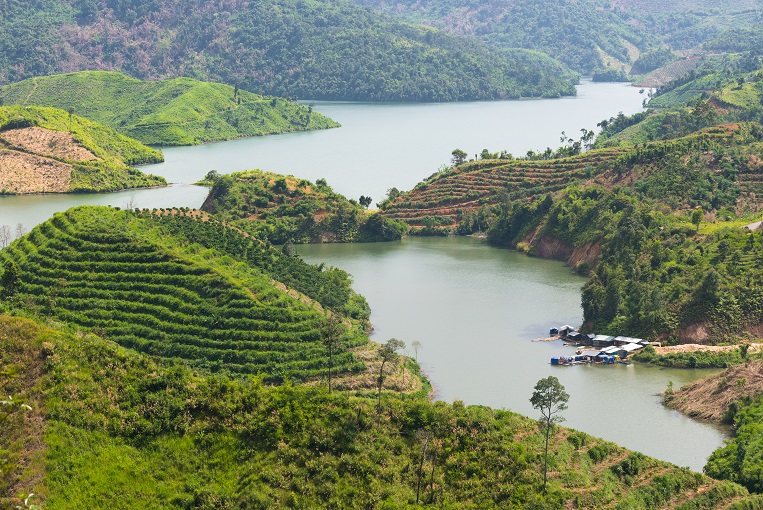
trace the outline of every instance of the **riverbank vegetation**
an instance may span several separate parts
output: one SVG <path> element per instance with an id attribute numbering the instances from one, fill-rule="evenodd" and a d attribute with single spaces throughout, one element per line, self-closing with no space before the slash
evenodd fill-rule
<path id="1" fill-rule="evenodd" d="M 144 174 L 130 165 L 164 161 L 161 153 L 119 133 L 112 129 L 65 111 L 52 108 L 12 106 L 0 107 L 0 163 L 4 169 L 0 176 L 0 188 L 4 194 L 56 192 L 94 192 L 115 191 L 123 189 L 166 185 L 165 178 Z"/>
<path id="2" fill-rule="evenodd" d="M 355 200 L 350 200 L 335 192 L 324 179 L 319 179 L 314 183 L 301 179 L 256 170 L 223 176 L 214 175 L 210 177 L 211 190 L 201 209 L 223 221 L 255 236 L 275 244 L 330 242 L 370 242 L 399 240 L 408 230 L 406 223 L 385 217 L 375 212 L 369 212 Z M 366 206 L 370 204 L 370 198 L 360 197 Z"/>
<path id="3" fill-rule="evenodd" d="M 0 88 L 0 95 L 7 104 L 35 105 L 59 108 L 108 126 L 126 135 L 151 145 L 190 145 L 253 136 L 336 127 L 340 125 L 307 107 L 287 99 L 259 95 L 228 85 L 198 81 L 190 78 L 180 78 L 158 81 L 141 81 L 116 72 L 94 71 L 83 72 L 32 78 Z"/>

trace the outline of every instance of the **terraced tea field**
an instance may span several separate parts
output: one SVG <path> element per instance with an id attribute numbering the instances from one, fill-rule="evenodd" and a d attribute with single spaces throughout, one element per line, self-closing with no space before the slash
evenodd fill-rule
<path id="1" fill-rule="evenodd" d="M 324 317 L 315 304 L 276 287 L 271 277 L 255 267 L 234 262 L 218 262 L 222 254 L 198 245 L 190 245 L 187 237 L 179 243 L 166 226 L 173 218 L 164 218 L 165 227 L 139 215 L 106 208 L 83 207 L 57 214 L 3 251 L 2 258 L 15 260 L 21 268 L 21 286 L 17 298 L 42 313 L 91 331 L 119 344 L 160 358 L 180 360 L 194 367 L 237 374 L 263 374 L 266 381 L 279 382 L 285 379 L 305 380 L 324 373 L 327 363 L 327 351 L 320 341 L 319 327 Z M 338 372 L 360 370 L 365 366 L 346 352 L 334 355 L 333 367 Z M 348 344 L 362 343 L 365 338 L 355 337 Z M 188 245 L 186 253 L 177 246 Z"/>
<path id="2" fill-rule="evenodd" d="M 590 179 L 610 168 L 614 158 L 624 153 L 624 149 L 605 149 L 563 159 L 531 161 L 507 160 L 481 160 L 465 164 L 447 173 L 439 175 L 418 185 L 410 192 L 402 195 L 387 206 L 383 213 L 386 217 L 402 220 L 416 228 L 433 221 L 440 227 L 454 227 L 467 215 L 503 201 L 513 201 L 540 198 L 549 193 L 555 193 L 574 183 Z"/>
<path id="3" fill-rule="evenodd" d="M 688 197 L 700 193 L 718 195 L 726 188 L 737 186 L 739 199 L 729 193 L 722 195 L 727 203 L 718 204 L 718 208 L 730 206 L 755 211 L 763 209 L 763 160 L 761 156 L 763 132 L 754 124 L 730 124 L 706 129 L 700 133 L 669 141 L 647 143 L 628 148 L 618 147 L 590 151 L 578 156 L 548 160 L 477 160 L 432 177 L 388 204 L 382 214 L 387 217 L 404 221 L 416 229 L 429 226 L 446 230 L 453 230 L 466 218 L 482 211 L 489 217 L 493 206 L 514 201 L 542 199 L 545 195 L 556 193 L 573 184 L 596 183 L 608 188 L 615 186 L 633 187 L 646 198 L 665 200 L 656 181 L 670 179 L 675 182 L 674 194 L 680 192 Z M 675 203 L 675 208 L 681 209 L 694 206 L 688 203 Z M 651 179 L 647 185 L 637 182 Z"/>

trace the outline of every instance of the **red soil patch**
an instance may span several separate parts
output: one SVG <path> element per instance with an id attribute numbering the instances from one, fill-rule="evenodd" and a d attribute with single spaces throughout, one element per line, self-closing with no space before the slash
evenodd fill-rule
<path id="1" fill-rule="evenodd" d="M 92 152 L 82 146 L 68 133 L 50 130 L 38 127 L 30 127 L 19 129 L 13 129 L 0 133 L 0 137 L 15 147 L 31 153 L 78 162 L 91 161 L 99 159 Z"/>
<path id="2" fill-rule="evenodd" d="M 16 193 L 60 193 L 69 191 L 71 180 L 72 166 L 49 158 L 10 150 L 0 150 L 0 190 Z"/>

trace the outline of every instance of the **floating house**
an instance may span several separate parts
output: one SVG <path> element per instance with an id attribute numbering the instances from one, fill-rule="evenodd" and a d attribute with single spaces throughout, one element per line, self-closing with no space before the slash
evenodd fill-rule
<path id="1" fill-rule="evenodd" d="M 620 346 L 625 345 L 632 343 L 640 343 L 645 341 L 643 339 L 622 336 L 618 336 L 614 338 L 614 345 Z"/>
<path id="2" fill-rule="evenodd" d="M 566 338 L 570 341 L 578 343 L 583 343 L 584 341 L 584 335 L 576 331 L 572 331 L 567 334 Z"/>
<path id="3" fill-rule="evenodd" d="M 572 332 L 576 332 L 576 328 L 572 326 L 568 325 L 563 325 L 558 331 L 559 335 L 563 338 L 567 338 L 568 334 Z"/>
<path id="4" fill-rule="evenodd" d="M 559 335 L 559 328 L 553 327 L 551 329 L 550 327 L 549 334 L 550 336 L 554 336 Z"/>
<path id="5" fill-rule="evenodd" d="M 601 348 L 608 347 L 614 345 L 614 338 L 616 338 L 612 336 L 600 335 L 596 335 L 592 340 L 592 346 Z"/>
<path id="6" fill-rule="evenodd" d="M 641 344 L 635 343 L 630 343 L 625 345 L 619 346 L 616 354 L 622 358 L 626 358 L 630 354 L 638 350 L 639 350 L 645 347 Z"/>

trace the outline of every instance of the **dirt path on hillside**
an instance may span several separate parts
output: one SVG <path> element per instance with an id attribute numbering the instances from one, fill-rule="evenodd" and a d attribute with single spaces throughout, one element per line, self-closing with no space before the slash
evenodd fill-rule
<path id="1" fill-rule="evenodd" d="M 654 347 L 657 354 L 663 355 L 672 353 L 695 352 L 699 351 L 718 352 L 723 352 L 736 350 L 740 347 L 738 345 L 716 346 L 712 345 L 694 344 L 681 344 L 681 345 L 658 347 Z M 763 343 L 752 343 L 750 344 L 749 353 L 763 349 Z"/>

